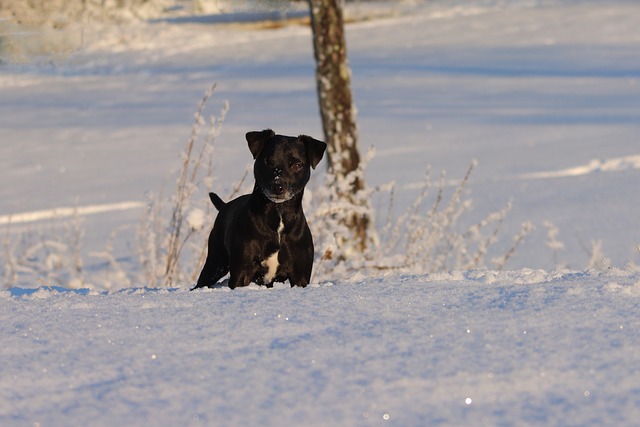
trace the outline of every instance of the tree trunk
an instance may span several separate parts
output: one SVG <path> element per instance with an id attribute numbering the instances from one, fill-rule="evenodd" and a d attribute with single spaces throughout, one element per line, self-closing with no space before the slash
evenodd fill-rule
<path id="1" fill-rule="evenodd" d="M 330 172 L 334 175 L 335 198 L 341 203 L 345 202 L 353 208 L 342 211 L 343 218 L 338 219 L 351 231 L 353 239 L 349 239 L 355 250 L 361 253 L 368 246 L 370 217 L 369 201 L 365 198 L 357 197 L 358 193 L 365 188 L 363 172 L 359 167 L 360 161 L 356 120 L 350 85 L 350 70 L 348 66 L 342 8 L 342 0 L 309 0 L 316 66 L 317 90 L 325 140 L 328 146 L 327 151 Z"/>

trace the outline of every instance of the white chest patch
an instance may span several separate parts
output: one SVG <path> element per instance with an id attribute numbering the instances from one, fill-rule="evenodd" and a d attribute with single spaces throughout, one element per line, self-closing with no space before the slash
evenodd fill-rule
<path id="1" fill-rule="evenodd" d="M 269 283 L 273 281 L 276 276 L 279 264 L 278 259 L 279 249 L 269 256 L 266 260 L 262 261 L 261 265 L 268 269 L 264 276 L 262 280 L 266 283 Z M 278 245 L 281 241 L 281 236 L 284 229 L 284 224 L 281 216 L 280 221 L 277 231 L 278 237 Z"/>

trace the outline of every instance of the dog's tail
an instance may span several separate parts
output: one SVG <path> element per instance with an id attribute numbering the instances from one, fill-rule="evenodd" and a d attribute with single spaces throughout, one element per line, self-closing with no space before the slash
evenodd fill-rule
<path id="1" fill-rule="evenodd" d="M 226 204 L 219 196 L 212 192 L 209 195 L 211 201 L 217 210 L 220 211 L 226 206 Z"/>

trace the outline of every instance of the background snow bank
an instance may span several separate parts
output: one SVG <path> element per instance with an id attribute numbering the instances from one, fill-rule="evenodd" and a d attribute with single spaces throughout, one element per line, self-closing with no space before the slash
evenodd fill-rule
<path id="1" fill-rule="evenodd" d="M 54 289 L 15 289 L 0 292 L 0 322 L 4 342 L 0 351 L 0 423 L 4 426 L 40 425 L 61 426 L 172 425 L 351 426 L 384 424 L 401 426 L 450 425 L 603 425 L 632 426 L 640 415 L 640 320 L 637 315 L 640 298 L 640 273 L 636 267 L 605 274 L 524 270 L 503 272 L 487 271 L 421 276 L 395 276 L 351 282 L 322 283 L 303 289 L 250 287 L 233 291 L 223 288 L 203 291 L 132 289 L 111 293 Z"/>
<path id="2" fill-rule="evenodd" d="M 640 120 L 640 64 L 639 5 L 635 2 L 514 1 L 477 3 L 430 1 L 406 3 L 409 14 L 351 24 L 347 31 L 362 150 L 375 146 L 377 154 L 367 168 L 367 183 L 373 187 L 396 182 L 394 213 L 402 213 L 419 193 L 426 167 L 431 164 L 434 178 L 445 169 L 449 180 L 461 179 L 472 159 L 479 160 L 468 186 L 473 203 L 462 229 L 513 202 L 499 238 L 486 260 L 504 255 L 523 223 L 529 221 L 536 227 L 507 263 L 506 268 L 583 269 L 595 255 L 608 257 L 617 268 L 629 261 L 639 262 L 640 194 L 637 190 Z M 244 132 L 270 127 L 283 134 L 322 135 L 317 107 L 311 37 L 308 27 L 294 26 L 267 31 L 245 26 L 186 23 L 148 23 L 83 33 L 85 46 L 66 59 L 0 67 L 0 137 L 3 149 L 0 166 L 5 175 L 0 192 L 4 256 L 41 240 L 43 235 L 62 242 L 77 241 L 81 259 L 65 260 L 70 265 L 82 264 L 83 282 L 99 288 L 126 287 L 141 280 L 134 234 L 144 210 L 112 208 L 144 204 L 147 192 L 170 188 L 198 101 L 213 81 L 219 84 L 206 114 L 216 113 L 226 98 L 231 107 L 216 146 L 213 189 L 228 195 L 251 158 L 244 142 Z M 76 207 L 99 214 L 6 225 L 10 218 L 24 218 L 34 213 L 57 213 L 60 207 Z M 38 276 L 22 271 L 14 281 L 21 286 L 39 286 Z M 113 230 L 119 230 L 113 242 L 113 260 L 89 255 L 103 252 Z M 385 220 L 389 201 L 383 198 L 374 202 L 380 222 Z M 128 280 L 121 283 L 110 269 L 116 260 Z M 74 223 L 83 225 L 72 237 L 58 230 L 74 230 Z M 193 198 L 208 205 L 206 191 Z M 548 236 L 549 229 L 557 229 L 551 249 Z M 205 229 L 213 223 L 213 217 L 206 217 Z"/>

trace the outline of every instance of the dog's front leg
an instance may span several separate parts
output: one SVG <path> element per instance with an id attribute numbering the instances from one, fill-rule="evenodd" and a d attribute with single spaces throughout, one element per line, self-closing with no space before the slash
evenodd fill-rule
<path id="1" fill-rule="evenodd" d="M 306 241 L 301 245 L 294 241 L 281 248 L 281 255 L 282 263 L 284 267 L 283 272 L 292 287 L 296 286 L 301 287 L 305 287 L 310 283 L 313 260 L 313 244 Z"/>
<path id="2" fill-rule="evenodd" d="M 234 289 L 237 287 L 243 287 L 248 286 L 251 282 L 255 280 L 260 268 L 261 248 L 258 240 L 246 238 L 246 234 L 235 233 L 234 240 L 230 249 L 230 269 L 229 288 Z M 252 231 L 252 227 L 246 227 L 243 231 Z"/>
<path id="3" fill-rule="evenodd" d="M 234 289 L 237 287 L 245 287 L 249 285 L 253 279 L 255 275 L 255 271 L 248 271 L 248 269 L 233 269 L 232 267 L 230 274 L 229 282 L 228 285 L 230 289 Z"/>
<path id="4" fill-rule="evenodd" d="M 291 286 L 292 287 L 296 286 L 305 288 L 309 284 L 309 280 L 305 277 L 301 277 L 299 278 L 291 278 L 289 279 Z"/>
<path id="5" fill-rule="evenodd" d="M 289 280 L 291 287 L 297 286 L 305 288 L 310 282 L 312 266 L 312 257 L 307 252 L 306 257 L 303 251 L 299 251 L 298 254 L 299 255 L 298 259 L 294 260 L 293 267 L 289 275 Z"/>

